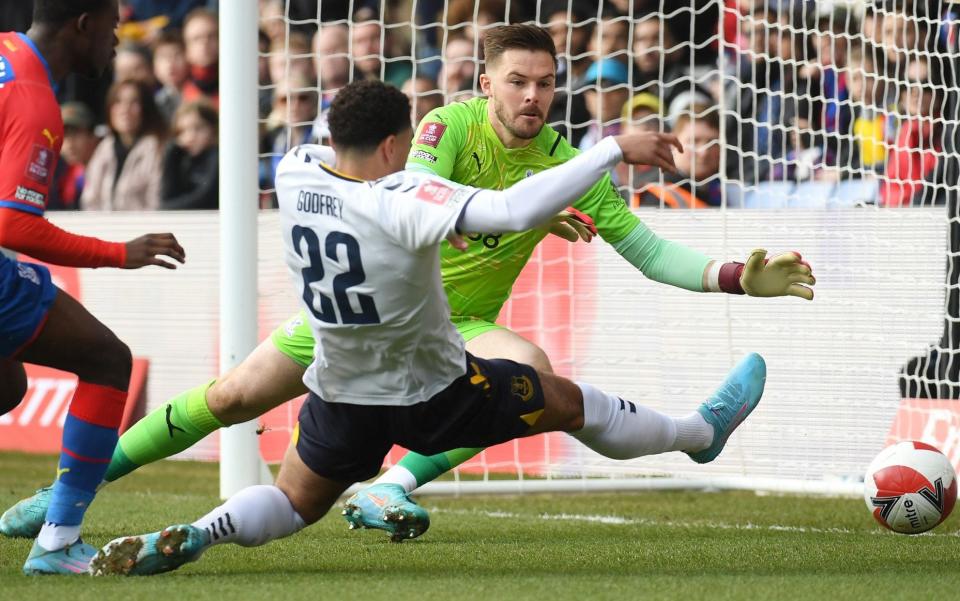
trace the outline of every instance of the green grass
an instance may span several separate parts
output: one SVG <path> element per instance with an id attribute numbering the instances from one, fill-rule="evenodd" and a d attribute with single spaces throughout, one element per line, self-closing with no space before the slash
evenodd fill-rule
<path id="1" fill-rule="evenodd" d="M 336 513 L 296 536 L 256 549 L 227 546 L 214 547 L 198 562 L 173 573 L 150 578 L 25 577 L 19 572 L 31 541 L 0 539 L 0 600 L 212 599 L 234 601 L 245 599 L 526 599 L 783 599 L 910 599 L 951 597 L 960 587 L 960 519 L 955 516 L 930 535 L 907 537 L 879 531 L 860 500 L 693 492 L 677 493 L 538 495 L 514 497 L 423 498 L 433 517 L 432 529 L 421 539 L 393 545 L 378 531 L 350 532 Z M 103 491 L 88 515 L 84 539 L 98 546 L 117 536 L 152 531 L 169 524 L 194 520 L 217 504 L 218 479 L 215 465 L 166 461 L 144 469 Z M 55 462 L 50 458 L 0 453 L 0 509 L 47 481 Z"/>

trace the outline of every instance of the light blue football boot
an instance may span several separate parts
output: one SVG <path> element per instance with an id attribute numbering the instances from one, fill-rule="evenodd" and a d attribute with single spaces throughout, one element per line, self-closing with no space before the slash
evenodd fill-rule
<path id="1" fill-rule="evenodd" d="M 392 542 L 400 542 L 420 536 L 429 529 L 430 521 L 428 512 L 410 499 L 403 487 L 397 484 L 386 483 L 369 486 L 350 497 L 345 504 L 342 514 L 350 525 L 350 529 L 361 528 L 372 528 L 388 531 Z"/>
<path id="2" fill-rule="evenodd" d="M 49 505 L 53 489 L 52 485 L 37 490 L 35 494 L 19 501 L 0 516 L 0 535 L 12 538 L 28 538 L 35 539 L 42 528 Z"/>
<path id="3" fill-rule="evenodd" d="M 161 531 L 149 534 L 115 539 L 103 547 L 90 562 L 90 574 L 94 576 L 115 575 L 151 575 L 172 571 L 187 563 L 196 561 L 211 544 L 210 534 L 205 530 L 187 524 L 170 526 Z"/>
<path id="4" fill-rule="evenodd" d="M 59 574 L 72 575 L 86 575 L 91 560 L 97 552 L 95 548 L 79 540 L 74 543 L 62 549 L 55 551 L 48 551 L 35 542 L 23 567 L 23 572 L 28 575 L 55 575 Z"/>
<path id="5" fill-rule="evenodd" d="M 712 396 L 696 410 L 714 429 L 713 443 L 706 449 L 688 454 L 696 463 L 707 463 L 713 461 L 722 451 L 729 437 L 754 409 L 758 404 L 763 392 L 766 376 L 766 367 L 763 358 L 754 352 L 742 359 L 730 372 L 725 380 Z"/>

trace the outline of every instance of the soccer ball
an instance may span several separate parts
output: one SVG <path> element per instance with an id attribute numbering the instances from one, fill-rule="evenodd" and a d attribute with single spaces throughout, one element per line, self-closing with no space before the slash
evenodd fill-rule
<path id="1" fill-rule="evenodd" d="M 866 471 L 864 496 L 867 507 L 880 524 L 898 533 L 917 534 L 930 530 L 946 519 L 953 509 L 957 496 L 956 474 L 950 462 L 937 448 L 925 443 L 914 441 L 902 441 L 886 448 L 877 455 Z"/>

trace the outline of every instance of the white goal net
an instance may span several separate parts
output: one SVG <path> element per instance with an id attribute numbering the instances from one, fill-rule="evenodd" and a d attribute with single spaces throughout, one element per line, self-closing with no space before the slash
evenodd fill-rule
<path id="1" fill-rule="evenodd" d="M 459 490 L 469 490 L 479 475 L 481 490 L 551 487 L 638 486 L 675 481 L 641 476 L 667 476 L 722 486 L 853 492 L 870 458 L 887 443 L 898 438 L 924 438 L 960 461 L 960 374 L 958 320 L 957 132 L 958 98 L 955 81 L 960 7 L 934 0 L 847 1 L 760 0 L 602 1 L 419 0 L 395 2 L 263 0 L 261 4 L 260 147 L 261 206 L 272 205 L 272 168 L 286 147 L 325 137 L 324 114 L 338 88 L 357 77 L 379 77 L 409 91 L 418 118 L 436 105 L 478 96 L 484 32 L 505 22 L 534 22 L 550 29 L 559 54 L 558 87 L 549 120 L 573 144 L 584 148 L 600 137 L 639 127 L 673 131 L 685 145 L 676 178 L 650 169 L 619 167 L 613 175 L 626 201 L 658 235 L 687 244 L 721 260 L 743 260 L 752 248 L 802 251 L 818 277 L 816 301 L 699 295 L 651 283 L 605 244 L 575 245 L 552 239 L 540 246 L 501 314 L 501 322 L 545 348 L 558 373 L 589 382 L 667 413 L 682 414 L 695 408 L 745 352 L 759 351 L 768 361 L 767 391 L 759 408 L 714 464 L 699 467 L 679 453 L 619 463 L 599 457 L 563 434 L 518 441 L 482 453 L 455 472 Z M 297 308 L 280 261 L 279 238 L 267 219 L 261 220 L 261 258 L 278 269 L 261 269 L 261 322 L 278 324 Z M 270 460 L 285 443 L 296 417 L 296 405 L 267 416 Z"/>

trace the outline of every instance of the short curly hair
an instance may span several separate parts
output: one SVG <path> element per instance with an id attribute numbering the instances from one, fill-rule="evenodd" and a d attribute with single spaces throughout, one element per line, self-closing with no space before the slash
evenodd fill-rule
<path id="1" fill-rule="evenodd" d="M 110 0 L 34 0 L 33 11 L 33 22 L 47 24 L 62 24 L 85 13 L 95 13 L 108 8 L 111 4 Z"/>
<path id="2" fill-rule="evenodd" d="M 374 149 L 386 138 L 411 128 L 411 108 L 409 100 L 400 90 L 379 80 L 365 80 L 351 83 L 343 87 L 337 94 L 331 105 L 328 115 L 328 124 L 332 140 L 338 149 L 351 149 L 361 151 L 369 151 Z"/>

